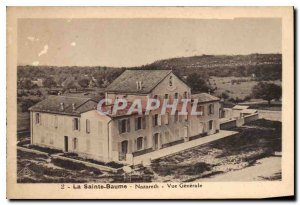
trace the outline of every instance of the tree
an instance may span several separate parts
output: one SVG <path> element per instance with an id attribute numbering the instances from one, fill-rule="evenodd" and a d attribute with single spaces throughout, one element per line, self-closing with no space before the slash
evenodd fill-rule
<path id="1" fill-rule="evenodd" d="M 22 101 L 20 105 L 22 113 L 23 112 L 27 112 L 29 108 L 41 100 L 27 99 L 26 99 Z"/>
<path id="2" fill-rule="evenodd" d="M 206 80 L 202 78 L 203 77 L 199 74 L 197 73 L 193 73 L 189 75 L 188 76 L 186 80 L 187 83 L 191 88 L 193 92 L 209 92 L 207 91 L 212 90 L 210 86 L 208 85 Z"/>
<path id="3" fill-rule="evenodd" d="M 43 82 L 44 87 L 51 88 L 52 87 L 56 87 L 57 85 L 57 84 L 52 77 L 47 77 L 49 78 L 45 78 L 45 80 Z"/>
<path id="4" fill-rule="evenodd" d="M 228 93 L 226 92 L 222 92 L 220 97 L 224 99 L 228 99 L 229 97 Z"/>
<path id="5" fill-rule="evenodd" d="M 72 89 L 77 88 L 77 87 L 74 81 L 73 80 L 69 81 L 66 85 L 67 90 L 68 89 Z"/>
<path id="6" fill-rule="evenodd" d="M 19 88 L 27 89 L 31 89 L 33 86 L 34 85 L 31 80 L 27 79 L 20 81 L 19 86 Z"/>
<path id="7" fill-rule="evenodd" d="M 281 97 L 282 93 L 282 89 L 281 86 L 277 85 L 273 83 L 267 83 L 261 82 L 259 83 L 253 87 L 252 92 L 252 96 L 255 98 L 264 99 L 262 100 L 267 100 L 269 105 L 271 104 L 271 100 L 275 99 L 277 100 Z"/>
<path id="8" fill-rule="evenodd" d="M 90 83 L 89 79 L 84 78 L 84 79 L 79 80 L 78 83 L 82 88 L 87 88 L 89 85 L 89 81 Z"/>

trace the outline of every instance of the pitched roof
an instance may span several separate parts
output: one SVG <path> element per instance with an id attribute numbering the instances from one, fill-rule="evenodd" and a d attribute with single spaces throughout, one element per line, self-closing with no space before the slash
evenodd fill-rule
<path id="1" fill-rule="evenodd" d="M 257 110 L 253 109 L 245 109 L 241 110 L 241 113 L 246 114 L 254 114 L 258 112 Z"/>
<path id="2" fill-rule="evenodd" d="M 36 104 L 29 108 L 30 111 L 44 112 L 51 113 L 59 114 L 74 115 L 78 115 L 89 110 L 95 109 L 94 108 L 96 104 L 98 103 L 90 98 L 83 97 L 63 96 L 55 96 L 49 95 L 48 98 Z M 62 111 L 61 107 L 61 103 L 64 103 L 64 108 Z M 73 105 L 72 107 L 73 102 L 75 105 L 75 110 L 73 110 Z"/>
<path id="3" fill-rule="evenodd" d="M 240 105 L 236 105 L 231 109 L 239 110 L 243 110 L 249 108 L 249 106 Z"/>
<path id="4" fill-rule="evenodd" d="M 198 99 L 198 102 L 203 102 L 201 103 L 206 102 L 210 102 L 217 101 L 221 100 L 219 98 L 206 93 L 201 93 L 197 94 L 193 94 L 192 97 L 194 99 Z"/>
<path id="5" fill-rule="evenodd" d="M 150 92 L 154 88 L 169 74 L 173 71 L 170 70 L 126 70 L 116 79 L 107 87 L 106 91 L 109 92 L 133 93 L 139 93 L 146 94 Z M 137 81 L 141 81 L 142 83 L 142 89 L 138 91 L 136 83 Z"/>

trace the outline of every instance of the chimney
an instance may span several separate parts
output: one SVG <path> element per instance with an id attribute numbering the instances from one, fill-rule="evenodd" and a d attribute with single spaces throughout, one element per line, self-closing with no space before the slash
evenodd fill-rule
<path id="1" fill-rule="evenodd" d="M 72 107 L 73 111 L 74 112 L 76 108 L 75 105 L 75 103 L 72 103 Z"/>
<path id="2" fill-rule="evenodd" d="M 140 82 L 136 81 L 136 87 L 138 91 L 139 89 L 139 83 Z"/>
<path id="3" fill-rule="evenodd" d="M 142 90 L 142 81 L 139 81 L 139 89 Z"/>
<path id="4" fill-rule="evenodd" d="M 63 112 L 64 110 L 64 103 L 62 101 L 60 104 L 60 108 Z"/>

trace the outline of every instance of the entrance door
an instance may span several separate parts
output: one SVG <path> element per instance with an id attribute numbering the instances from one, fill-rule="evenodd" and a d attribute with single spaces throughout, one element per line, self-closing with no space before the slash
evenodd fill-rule
<path id="1" fill-rule="evenodd" d="M 126 140 L 124 141 L 122 141 L 121 144 L 121 151 L 119 156 L 119 160 L 121 161 L 126 160 L 126 155 L 128 152 L 128 141 Z"/>
<path id="2" fill-rule="evenodd" d="M 154 134 L 153 145 L 153 149 L 155 150 L 159 149 L 159 143 L 160 145 L 159 139 L 159 135 L 160 137 L 159 133 L 155 133 L 157 134 Z"/>
<path id="3" fill-rule="evenodd" d="M 68 152 L 68 136 L 64 136 L 64 151 L 67 152 Z"/>

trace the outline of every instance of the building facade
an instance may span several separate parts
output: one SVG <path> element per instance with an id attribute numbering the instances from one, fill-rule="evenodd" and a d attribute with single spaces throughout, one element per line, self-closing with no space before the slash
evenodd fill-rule
<path id="1" fill-rule="evenodd" d="M 143 113 L 137 113 L 127 114 L 123 112 L 118 112 L 114 114 L 100 115 L 97 109 L 98 100 L 88 98 L 61 96 L 51 96 L 30 108 L 31 124 L 31 143 L 36 145 L 49 147 L 59 149 L 65 152 L 73 152 L 85 157 L 107 162 L 110 161 L 116 161 L 131 164 L 134 157 L 138 156 L 174 145 L 218 132 L 220 128 L 219 121 L 219 114 L 220 106 L 219 99 L 211 95 L 204 93 L 192 95 L 190 87 L 187 85 L 171 71 L 165 70 L 127 70 L 108 86 L 105 96 L 105 102 L 102 106 L 109 110 L 113 109 L 113 102 L 117 99 L 123 99 L 132 102 L 136 99 L 140 99 L 143 105 L 150 99 L 167 100 L 172 102 L 176 99 L 179 103 L 179 108 L 182 99 L 190 99 L 193 103 L 197 98 L 197 110 L 200 111 L 198 115 L 192 115 L 189 113 L 185 115 L 180 115 L 180 110 L 176 110 L 174 114 L 168 111 L 162 115 L 160 109 L 152 110 L 148 115 L 144 115 L 145 107 L 143 107 Z"/>

